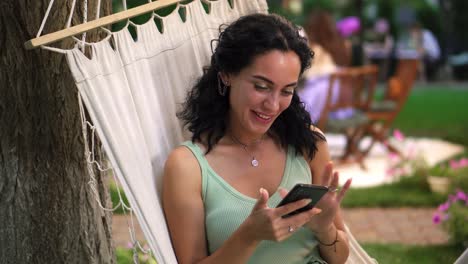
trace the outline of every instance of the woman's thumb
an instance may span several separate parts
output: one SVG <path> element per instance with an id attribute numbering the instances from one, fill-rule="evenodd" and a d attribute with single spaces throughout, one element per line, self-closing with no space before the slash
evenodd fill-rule
<path id="1" fill-rule="evenodd" d="M 253 209 L 254 211 L 257 210 L 262 209 L 267 207 L 267 202 L 269 198 L 269 194 L 268 191 L 263 188 L 260 188 L 259 191 L 259 197 Z"/>

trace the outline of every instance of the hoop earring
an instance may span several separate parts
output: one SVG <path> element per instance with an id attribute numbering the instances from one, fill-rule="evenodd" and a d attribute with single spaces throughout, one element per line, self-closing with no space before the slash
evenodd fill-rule
<path id="1" fill-rule="evenodd" d="M 218 73 L 218 92 L 221 96 L 225 96 L 227 92 L 227 90 L 229 86 L 229 85 L 224 84 L 224 83 L 221 78 L 220 73 Z"/>

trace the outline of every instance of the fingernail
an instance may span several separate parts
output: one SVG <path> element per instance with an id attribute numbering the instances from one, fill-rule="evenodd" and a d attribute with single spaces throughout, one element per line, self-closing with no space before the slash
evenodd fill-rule
<path id="1" fill-rule="evenodd" d="M 306 205 L 312 202 L 312 199 L 304 199 L 304 202 Z"/>
<path id="2" fill-rule="evenodd" d="M 262 189 L 261 187 L 259 190 L 260 195 L 262 195 L 264 191 L 263 187 Z"/>

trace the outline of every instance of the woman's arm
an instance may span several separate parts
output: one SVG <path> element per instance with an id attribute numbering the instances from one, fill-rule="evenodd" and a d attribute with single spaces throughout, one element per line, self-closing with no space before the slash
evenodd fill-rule
<path id="1" fill-rule="evenodd" d="M 349 253 L 349 245 L 347 235 L 345 231 L 343 220 L 341 216 L 340 203 L 343 197 L 352 182 L 348 180 L 340 191 L 336 193 L 329 193 L 323 197 L 318 206 L 322 211 L 322 213 L 313 218 L 308 225 L 316 235 L 316 237 L 319 241 L 319 247 L 320 253 L 323 259 L 330 263 L 344 263 L 348 257 Z M 309 163 L 312 174 L 314 184 L 333 186 L 338 186 L 338 173 L 333 171 L 333 167 L 330 161 L 331 160 L 328 148 L 328 144 L 324 141 L 318 143 L 318 150 L 314 158 Z M 321 133 L 317 128 L 312 128 L 317 130 Z"/>
<path id="2" fill-rule="evenodd" d="M 201 170 L 195 156 L 185 147 L 179 147 L 171 153 L 165 165 L 163 185 L 163 206 L 173 245 L 179 264 L 192 263 L 245 263 L 253 253 L 260 241 L 267 240 L 281 241 L 292 235 L 288 230 L 289 226 L 302 226 L 314 215 L 320 210 L 311 210 L 283 220 L 281 216 L 307 205 L 310 201 L 302 200 L 277 208 L 267 208 L 268 193 L 265 189 L 260 190 L 259 198 L 250 215 L 222 246 L 208 257 L 207 242 L 205 231 L 204 206 L 201 194 Z"/>
<path id="3" fill-rule="evenodd" d="M 240 229 L 227 240 L 224 247 L 208 258 L 207 243 L 205 233 L 204 207 L 201 195 L 201 170 L 196 159 L 187 147 L 179 147 L 172 152 L 168 158 L 165 165 L 163 185 L 163 206 L 173 245 L 179 264 L 192 263 L 220 263 L 219 256 L 223 256 L 223 261 L 232 261 L 232 263 L 242 263 L 248 258 L 255 248 L 256 244 L 253 240 L 246 238 L 246 234 Z M 227 252 L 225 248 L 231 249 Z"/>

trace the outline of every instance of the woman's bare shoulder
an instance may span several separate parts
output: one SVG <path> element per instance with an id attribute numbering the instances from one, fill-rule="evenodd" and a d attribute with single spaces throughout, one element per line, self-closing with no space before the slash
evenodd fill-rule
<path id="1" fill-rule="evenodd" d="M 188 147 L 184 146 L 179 146 L 171 151 L 166 161 L 164 171 L 164 176 L 165 180 L 176 181 L 190 181 L 190 182 L 199 180 L 201 175 L 201 170 L 197 159 L 193 153 Z"/>
<path id="2" fill-rule="evenodd" d="M 313 125 L 311 125 L 310 128 L 311 131 L 320 133 L 324 138 L 325 136 L 325 134 L 317 127 Z"/>

